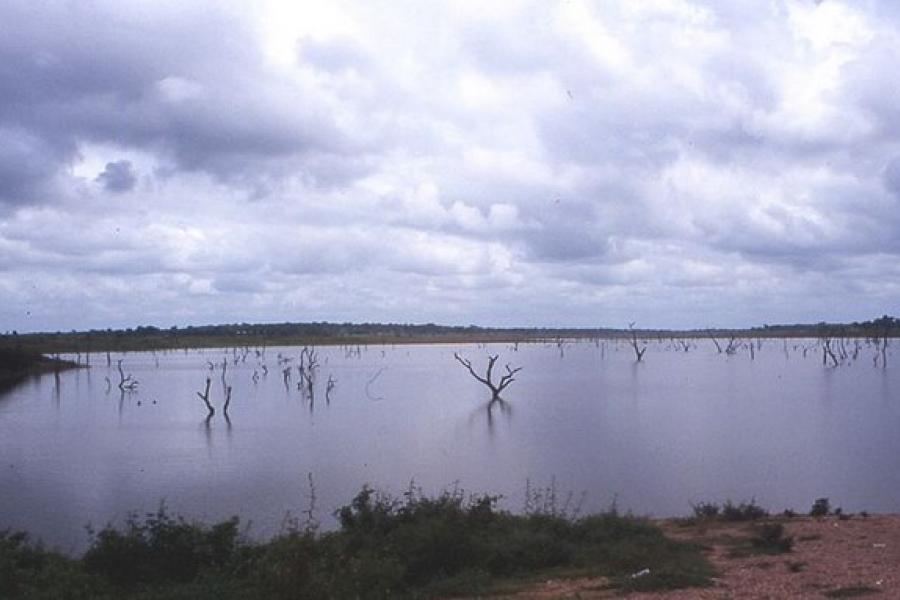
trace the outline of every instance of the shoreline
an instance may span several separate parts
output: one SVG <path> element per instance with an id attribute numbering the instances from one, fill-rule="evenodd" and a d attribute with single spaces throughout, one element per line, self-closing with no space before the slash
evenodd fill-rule
<path id="1" fill-rule="evenodd" d="M 84 367 L 72 361 L 49 357 L 41 353 L 16 349 L 0 349 L 0 392 L 12 389 L 30 377 L 36 377 L 50 373 L 54 373 Z"/>

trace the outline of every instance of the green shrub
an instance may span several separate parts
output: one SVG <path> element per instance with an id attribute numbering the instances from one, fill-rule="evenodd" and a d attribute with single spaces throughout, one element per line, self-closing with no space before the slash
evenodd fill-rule
<path id="1" fill-rule="evenodd" d="M 91 546 L 81 559 L 71 559 L 29 543 L 25 534 L 0 534 L 0 599 L 53 599 L 214 600 L 351 598 L 370 599 L 484 594 L 497 579 L 522 578 L 530 580 L 543 574 L 607 574 L 624 589 L 652 589 L 708 584 L 712 571 L 699 547 L 667 539 L 659 528 L 647 521 L 611 511 L 577 519 L 560 517 L 562 511 L 539 511 L 519 516 L 497 509 L 497 496 L 466 496 L 458 490 L 431 498 L 410 492 L 401 501 L 364 487 L 350 503 L 336 512 L 341 529 L 320 535 L 308 528 L 292 528 L 265 543 L 251 543 L 240 535 L 237 517 L 210 526 L 170 516 L 163 507 L 141 519 L 132 514 L 120 527 L 108 526 L 92 534 Z M 648 568 L 650 575 L 634 581 L 628 575 Z"/>
<path id="2" fill-rule="evenodd" d="M 239 535 L 239 521 L 237 517 L 209 526 L 190 522 L 169 516 L 163 504 L 156 513 L 148 513 L 142 522 L 133 514 L 127 519 L 123 531 L 109 525 L 98 532 L 91 531 L 92 544 L 82 560 L 87 571 L 101 576 L 118 586 L 130 588 L 143 584 L 192 581 L 203 571 L 224 569 L 234 560 L 242 545 Z"/>
<path id="3" fill-rule="evenodd" d="M 57 599 L 86 600 L 101 596 L 106 588 L 102 581 L 87 574 L 82 570 L 79 561 L 67 558 L 57 553 L 44 549 L 42 545 L 30 542 L 27 534 L 20 532 L 0 531 L 0 598 L 27 598 L 36 600 Z"/>

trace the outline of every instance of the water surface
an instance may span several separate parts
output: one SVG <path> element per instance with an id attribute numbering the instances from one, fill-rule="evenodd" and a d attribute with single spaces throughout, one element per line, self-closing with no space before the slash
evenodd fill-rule
<path id="1" fill-rule="evenodd" d="M 300 348 L 267 348 L 263 357 L 251 350 L 245 359 L 230 349 L 135 353 L 91 357 L 92 367 L 31 380 L 0 397 L 0 527 L 24 528 L 63 550 L 78 551 L 88 542 L 83 526 L 122 521 L 130 511 L 151 511 L 163 500 L 173 512 L 209 521 L 237 514 L 252 521 L 251 533 L 264 538 L 279 530 L 288 514 L 298 515 L 309 507 L 308 473 L 313 475 L 317 515 L 325 527 L 334 525 L 330 512 L 349 501 L 365 483 L 399 494 L 413 481 L 429 494 L 457 485 L 471 491 L 503 494 L 506 509 L 522 509 L 526 486 L 556 486 L 561 505 L 569 492 L 584 498 L 583 511 L 603 509 L 615 500 L 620 508 L 657 516 L 686 515 L 694 502 L 751 499 L 772 509 L 808 509 L 815 497 L 826 496 L 848 511 L 900 512 L 900 404 L 897 369 L 872 366 L 872 350 L 864 347 L 857 360 L 837 368 L 823 367 L 814 340 L 765 341 L 752 359 L 746 349 L 733 356 L 718 353 L 710 340 L 700 340 L 686 353 L 670 342 L 652 342 L 641 364 L 626 343 L 609 342 L 555 344 L 332 347 L 320 347 L 313 403 L 297 389 Z M 488 411 L 490 394 L 453 359 L 457 351 L 483 367 L 489 352 L 522 369 L 504 395 L 507 402 Z M 140 382 L 136 392 L 119 392 L 116 360 Z M 219 410 L 208 423 L 200 392 L 208 375 L 212 380 L 210 397 Z M 225 384 L 233 388 L 229 424 L 221 414 Z M 324 391 L 330 376 L 336 382 L 327 402 Z M 291 368 L 291 380 L 284 385 L 283 368 Z M 223 385 L 221 361 L 229 361 Z"/>

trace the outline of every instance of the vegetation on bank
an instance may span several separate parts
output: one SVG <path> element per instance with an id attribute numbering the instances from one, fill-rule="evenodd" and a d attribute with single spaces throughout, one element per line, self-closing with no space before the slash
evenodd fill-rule
<path id="1" fill-rule="evenodd" d="M 490 328 L 474 326 L 446 326 L 431 324 L 330 323 L 325 322 L 253 324 L 246 323 L 162 328 L 147 326 L 116 330 L 110 329 L 100 330 L 19 334 L 15 331 L 0 335 L 0 348 L 17 349 L 51 354 L 209 347 L 247 347 L 271 345 L 362 345 L 367 344 L 533 342 L 566 339 L 629 339 L 636 334 L 645 339 L 704 338 L 711 336 L 723 338 L 841 337 L 880 338 L 900 336 L 900 319 L 886 315 L 866 322 L 769 325 L 747 329 L 708 329 L 683 331 L 652 329 L 578 328 Z"/>
<path id="2" fill-rule="evenodd" d="M 74 362 L 45 357 L 39 352 L 0 347 L 0 390 L 10 388 L 30 376 L 77 367 Z"/>
<path id="3" fill-rule="evenodd" d="M 315 522 L 295 523 L 269 542 L 253 542 L 244 535 L 237 517 L 211 526 L 171 517 L 162 509 L 141 519 L 134 517 L 118 528 L 110 526 L 92 534 L 92 545 L 81 558 L 70 558 L 29 541 L 23 533 L 0 533 L 0 598 L 56 599 L 119 598 L 143 599 L 182 598 L 202 599 L 415 598 L 484 594 L 550 578 L 570 576 L 609 576 L 610 586 L 625 590 L 667 589 L 708 585 L 713 570 L 697 545 L 667 539 L 658 527 L 643 519 L 617 513 L 615 509 L 576 519 L 548 509 L 517 516 L 497 508 L 495 497 L 445 493 L 432 499 L 410 491 L 400 500 L 363 488 L 350 504 L 335 512 L 341 526 L 337 531 L 319 534 Z"/>

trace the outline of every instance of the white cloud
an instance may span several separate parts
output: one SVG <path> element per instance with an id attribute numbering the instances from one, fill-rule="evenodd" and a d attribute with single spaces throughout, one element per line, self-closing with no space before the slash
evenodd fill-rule
<path id="1" fill-rule="evenodd" d="M 306 319 L 474 322 L 503 324 L 697 326 L 828 319 L 862 319 L 890 311 L 900 298 L 896 258 L 900 255 L 899 110 L 895 101 L 900 85 L 885 75 L 900 60 L 900 16 L 889 4 L 793 0 L 765 3 L 658 0 L 637 3 L 543 2 L 238 2 L 40 5 L 15 0 L 0 9 L 0 22 L 14 24 L 0 44 L 0 143 L 0 288 L 7 299 L 0 318 L 19 330 L 155 323 Z M 830 289 L 832 313 L 803 316 Z M 63 310 L 53 300 L 67 295 L 84 311 Z"/>

